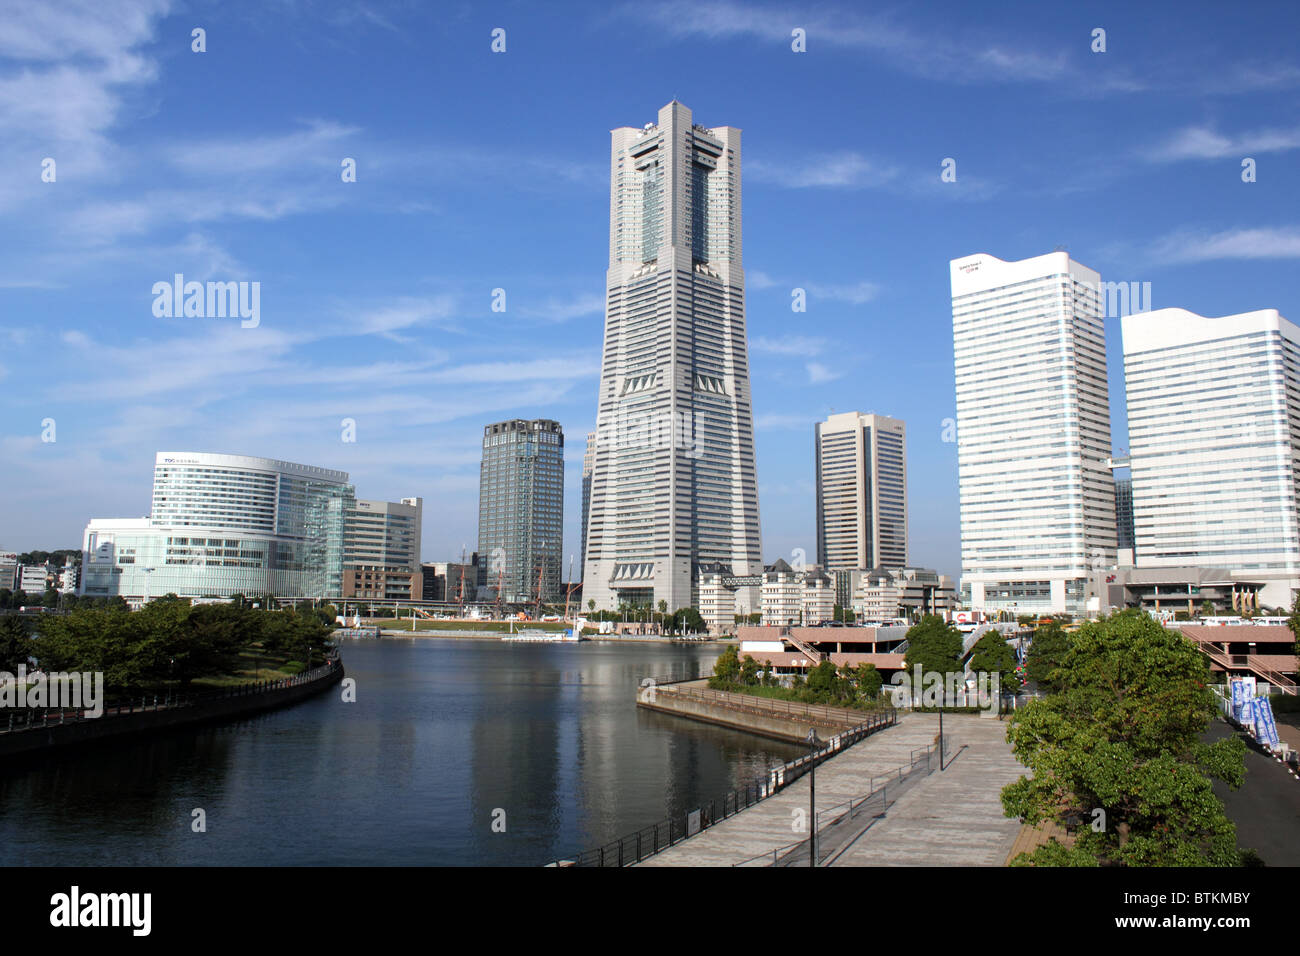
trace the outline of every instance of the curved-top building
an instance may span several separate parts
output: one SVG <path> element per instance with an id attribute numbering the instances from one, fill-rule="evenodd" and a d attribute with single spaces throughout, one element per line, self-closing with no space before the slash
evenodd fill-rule
<path id="1" fill-rule="evenodd" d="M 155 461 L 151 516 L 138 519 L 92 519 L 84 532 L 81 593 L 93 596 L 121 596 L 134 605 L 168 592 L 187 597 L 273 594 L 278 597 L 338 597 L 342 592 L 345 515 L 355 503 L 355 492 L 345 472 L 260 457 L 184 452 L 158 452 Z"/>

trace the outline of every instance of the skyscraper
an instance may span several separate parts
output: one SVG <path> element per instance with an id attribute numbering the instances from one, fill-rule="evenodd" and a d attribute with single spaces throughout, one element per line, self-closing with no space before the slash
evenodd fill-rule
<path id="1" fill-rule="evenodd" d="M 580 560 L 579 575 L 585 574 L 585 569 L 592 475 L 594 467 L 596 443 L 596 433 L 593 429 L 587 435 L 583 458 L 582 483 L 582 511 Z"/>
<path id="2" fill-rule="evenodd" d="M 852 569 L 902 568 L 907 565 L 906 435 L 903 421 L 870 413 L 851 412 L 832 415 L 815 426 L 817 561 L 827 570 Z"/>
<path id="3" fill-rule="evenodd" d="M 951 261 L 963 588 L 968 588 L 973 609 L 1076 612 L 1085 609 L 1085 577 L 1091 565 L 1114 563 L 1116 544 L 1115 499 L 1108 463 L 1111 453 L 1101 277 L 1060 251 L 1014 263 L 981 253 Z"/>
<path id="4" fill-rule="evenodd" d="M 1131 466 L 1136 567 L 1147 568 L 1197 565 L 1230 569 L 1234 576 L 1265 584 L 1259 598 L 1264 606 L 1290 606 L 1300 573 L 1300 328 L 1271 309 L 1211 319 L 1180 309 L 1163 309 L 1122 319 Z"/>
<path id="5" fill-rule="evenodd" d="M 741 230 L 741 131 L 729 127 L 707 128 L 693 124 L 691 110 L 674 100 L 660 111 L 657 123 L 611 131 L 610 263 L 583 595 L 605 610 L 625 601 L 656 604 L 663 600 L 673 609 L 697 604 L 697 575 L 702 565 L 723 565 L 734 575 L 756 580 L 762 569 L 745 320 Z"/>
<path id="6" fill-rule="evenodd" d="M 480 480 L 478 550 L 485 567 L 485 584 L 495 596 L 499 585 L 501 600 L 511 603 L 532 603 L 538 599 L 539 581 L 542 600 L 555 600 L 560 594 L 563 512 L 564 436 L 559 422 L 542 419 L 528 421 L 516 419 L 485 426 Z"/>

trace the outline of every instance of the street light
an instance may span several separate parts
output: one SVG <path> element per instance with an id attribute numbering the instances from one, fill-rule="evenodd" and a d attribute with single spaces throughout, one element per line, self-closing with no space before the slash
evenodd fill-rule
<path id="1" fill-rule="evenodd" d="M 810 748 L 810 811 L 811 825 L 809 845 L 809 867 L 817 867 L 817 818 L 815 806 L 815 766 L 816 754 L 823 743 L 817 736 L 814 728 L 809 731 L 806 741 Z"/>

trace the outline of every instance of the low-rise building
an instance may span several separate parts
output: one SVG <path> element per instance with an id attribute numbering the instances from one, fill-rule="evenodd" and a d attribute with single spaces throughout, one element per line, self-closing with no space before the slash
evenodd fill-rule
<path id="1" fill-rule="evenodd" d="M 903 652 L 897 650 L 906 638 L 908 628 L 904 626 L 863 627 L 857 626 L 821 626 L 817 627 L 743 626 L 736 629 L 740 641 L 739 653 L 741 657 L 750 656 L 761 665 L 770 664 L 775 675 L 782 676 L 804 673 L 824 660 L 829 660 L 838 667 L 846 666 L 854 668 L 868 662 L 880 670 L 886 684 L 893 674 L 905 668 Z"/>
<path id="2" fill-rule="evenodd" d="M 1261 597 L 1269 580 L 1265 577 L 1253 580 L 1244 572 L 1222 567 L 1188 567 L 1112 567 L 1091 571 L 1087 583 L 1087 609 L 1090 614 L 1105 614 L 1128 607 L 1139 607 L 1157 616 L 1168 616 L 1180 611 L 1190 615 L 1198 614 L 1207 602 L 1216 612 L 1262 611 Z"/>
<path id="3" fill-rule="evenodd" d="M 50 584 L 53 574 L 51 569 L 47 564 L 20 565 L 18 575 L 18 590 L 22 590 L 26 595 L 38 597 L 43 596 Z"/>
<path id="4" fill-rule="evenodd" d="M 853 611 L 862 620 L 868 622 L 883 622 L 898 619 L 914 619 L 927 614 L 945 615 L 957 607 L 956 589 L 952 579 L 933 570 L 920 568 L 887 569 L 882 568 L 860 573 L 852 602 Z"/>

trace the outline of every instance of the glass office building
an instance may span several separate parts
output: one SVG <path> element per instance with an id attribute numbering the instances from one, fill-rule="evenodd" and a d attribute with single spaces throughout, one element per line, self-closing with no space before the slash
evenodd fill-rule
<path id="1" fill-rule="evenodd" d="M 161 452 L 156 456 L 151 516 L 137 519 L 92 519 L 84 533 L 81 593 L 92 596 L 122 596 L 134 605 L 169 592 L 188 597 L 273 594 L 277 597 L 339 597 L 342 592 L 345 516 L 356 501 L 347 473 L 271 459 L 218 454 Z"/>
<path id="2" fill-rule="evenodd" d="M 508 603 L 534 603 L 540 595 L 545 602 L 560 598 L 563 520 L 564 437 L 559 422 L 541 419 L 504 421 L 484 427 L 480 483 L 478 552 L 486 564 L 484 582 L 491 594 Z"/>

